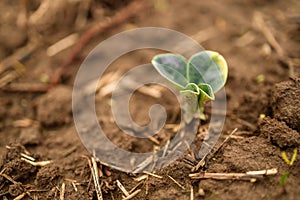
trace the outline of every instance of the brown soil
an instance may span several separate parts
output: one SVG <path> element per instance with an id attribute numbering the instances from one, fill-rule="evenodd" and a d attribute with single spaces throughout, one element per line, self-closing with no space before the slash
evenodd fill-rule
<path id="1" fill-rule="evenodd" d="M 138 187 L 142 191 L 132 199 L 190 199 L 190 189 L 193 188 L 196 199 L 300 199 L 300 164 L 298 156 L 293 166 L 288 166 L 281 157 L 281 151 L 285 151 L 290 159 L 295 148 L 300 152 L 300 98 L 300 78 L 299 58 L 299 13 L 300 5 L 298 0 L 281 1 L 277 0 L 250 1 L 230 0 L 218 1 L 166 0 L 156 1 L 156 7 L 142 12 L 122 25 L 110 29 L 94 38 L 80 53 L 79 58 L 75 60 L 68 71 L 64 73 L 60 84 L 46 93 L 5 91 L 0 88 L 0 199 L 59 199 L 63 182 L 65 186 L 64 199 L 97 199 L 94 185 L 87 157 L 91 156 L 79 139 L 72 119 L 71 106 L 72 85 L 78 69 L 82 61 L 97 44 L 112 35 L 131 28 L 149 26 L 167 27 L 191 35 L 211 27 L 216 28 L 216 36 L 201 43 L 205 48 L 220 52 L 228 60 L 229 70 L 229 77 L 225 88 L 227 96 L 227 117 L 218 147 L 233 129 L 238 128 L 234 136 L 209 160 L 207 172 L 229 173 L 278 168 L 278 174 L 261 178 L 254 182 L 238 180 L 192 180 L 188 177 L 191 171 L 182 157 L 162 170 L 154 172 L 163 179 L 150 176 Z M 75 13 L 73 9 L 68 22 L 51 21 L 50 32 L 36 27 L 44 41 L 42 47 L 23 63 L 26 67 L 26 73 L 12 83 L 40 83 L 41 77 L 50 77 L 71 52 L 69 48 L 52 57 L 47 56 L 46 49 L 53 43 L 77 30 L 68 25 L 73 23 Z M 149 152 L 158 146 L 163 146 L 175 133 L 172 128 L 165 127 L 155 137 L 160 145 L 148 139 L 142 140 L 125 135 L 114 123 L 110 109 L 110 95 L 97 94 L 95 99 L 98 118 L 108 137 L 118 146 L 134 152 Z M 18 11 L 21 6 L 7 1 L 0 1 L 0 61 L 30 42 L 30 38 L 37 37 L 32 27 L 17 25 Z M 171 92 L 164 88 L 159 88 L 163 95 L 159 98 L 150 97 L 137 91 L 131 99 L 130 110 L 133 119 L 141 126 L 149 123 L 148 109 L 154 104 L 160 104 L 164 106 L 168 115 L 167 124 L 178 124 L 180 119 L 178 105 Z M 117 186 L 116 180 L 120 181 L 128 191 L 139 183 L 132 178 L 139 177 L 97 163 L 103 174 L 100 179 L 104 199 L 122 199 L 122 193 Z M 122 74 L 138 64 L 149 63 L 156 50 L 140 50 L 123 55 L 111 65 L 106 73 L 115 72 Z M 253 18 L 257 11 L 261 13 L 284 52 L 294 63 L 294 78 L 289 78 L 290 72 L 286 62 L 270 45 L 265 37 L 253 24 Z M 130 1 L 120 1 L 116 4 L 111 1 L 94 1 L 93 8 L 88 11 L 86 28 L 116 13 Z M 28 154 L 37 161 L 52 160 L 50 164 L 41 167 L 30 164 L 21 159 L 21 153 Z M 195 145 L 201 145 L 209 122 L 203 122 L 195 139 Z M 287 170 L 291 171 L 284 189 L 279 183 L 282 174 Z M 30 0 L 31 4 L 27 6 L 29 14 L 34 13 L 40 1 Z M 181 184 L 183 188 L 174 183 L 168 176 L 172 177 Z M 257 79 L 258 75 L 263 75 L 263 80 Z M 0 69 L 0 81 L 4 77 Z"/>

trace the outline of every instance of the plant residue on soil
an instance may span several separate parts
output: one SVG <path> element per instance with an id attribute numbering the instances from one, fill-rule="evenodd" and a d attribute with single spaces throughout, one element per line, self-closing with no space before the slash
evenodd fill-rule
<path id="1" fill-rule="evenodd" d="M 76 32 L 80 36 L 97 22 L 111 19 L 129 5 L 131 1 L 76 1 L 46 0 L 41 3 L 53 17 L 49 17 L 40 5 L 41 1 L 29 0 L 14 4 L 9 0 L 0 1 L 0 60 L 6 61 L 0 65 L 0 199 L 97 199 L 96 187 L 91 170 L 90 154 L 85 148 L 78 137 L 72 117 L 72 86 L 78 69 L 82 61 L 97 44 L 110 36 L 125 30 L 139 27 L 152 26 L 170 28 L 195 37 L 204 48 L 220 52 L 228 60 L 229 76 L 225 86 L 227 98 L 227 109 L 225 125 L 216 147 L 237 127 L 238 131 L 209 159 L 206 171 L 213 173 L 243 173 L 274 168 L 278 170 L 277 175 L 265 176 L 254 181 L 236 180 L 217 180 L 211 179 L 193 180 L 188 176 L 191 172 L 190 166 L 185 162 L 185 154 L 167 167 L 153 173 L 137 174 L 128 174 L 97 162 L 101 192 L 104 199 L 121 199 L 124 194 L 118 186 L 117 181 L 131 194 L 137 191 L 133 199 L 300 199 L 300 164 L 298 155 L 294 164 L 289 168 L 281 157 L 281 152 L 285 151 L 290 158 L 295 148 L 300 152 L 300 97 L 299 32 L 300 28 L 299 1 L 295 0 L 281 1 L 277 0 L 247 1 L 230 0 L 218 1 L 167 0 L 161 1 L 147 1 L 150 6 L 131 17 L 95 35 L 82 48 L 67 70 L 59 78 L 59 83 L 45 90 L 57 70 L 70 54 L 72 48 L 67 48 L 50 57 L 47 53 L 47 48 L 61 39 Z M 133 118 L 140 126 L 150 123 L 148 112 L 152 104 L 161 104 L 167 110 L 167 124 L 154 138 L 140 139 L 127 136 L 115 125 L 111 109 L 111 93 L 104 93 L 101 89 L 115 81 L 134 66 L 150 62 L 152 58 L 159 51 L 148 49 L 131 52 L 122 56 L 110 65 L 105 74 L 108 79 L 103 81 L 95 98 L 95 102 L 98 119 L 108 137 L 118 146 L 131 152 L 150 152 L 160 146 L 164 146 L 177 130 L 180 119 L 179 106 L 172 93 L 166 88 L 155 85 L 145 86 L 161 92 L 158 96 L 152 96 L 139 91 L 135 92 L 130 101 L 130 112 Z M 19 62 L 15 62 L 10 68 L 3 64 L 16 59 L 30 48 L 35 41 L 39 41 L 39 48 Z M 193 143 L 197 146 L 201 145 L 206 134 L 208 122 L 203 120 Z M 291 170 L 284 189 L 279 183 L 282 174 L 287 170 Z M 263 17 L 264 28 L 258 25 L 257 16 Z M 209 119 L 209 103 L 205 112 Z M 37 87 L 27 87 L 37 83 Z"/>

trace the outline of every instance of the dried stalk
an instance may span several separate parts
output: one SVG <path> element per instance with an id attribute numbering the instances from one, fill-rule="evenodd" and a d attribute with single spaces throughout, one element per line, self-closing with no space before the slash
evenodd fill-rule
<path id="1" fill-rule="evenodd" d="M 262 178 L 265 176 L 270 175 L 274 175 L 278 172 L 276 168 L 271 169 L 256 171 L 251 171 L 244 173 L 212 173 L 202 172 L 191 174 L 189 174 L 189 177 L 193 179 L 206 179 L 225 180 L 241 180 L 254 181 L 258 178 Z"/>

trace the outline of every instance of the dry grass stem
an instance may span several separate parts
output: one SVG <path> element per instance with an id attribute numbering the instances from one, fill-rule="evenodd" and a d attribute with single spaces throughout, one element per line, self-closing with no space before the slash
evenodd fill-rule
<path id="1" fill-rule="evenodd" d="M 22 157 L 33 162 L 35 161 L 35 158 L 32 157 L 26 154 L 22 153 L 20 154 L 21 156 Z"/>
<path id="2" fill-rule="evenodd" d="M 188 176 L 193 179 L 206 179 L 225 180 L 244 180 L 253 182 L 254 181 L 258 178 L 262 178 L 265 176 L 269 175 L 273 175 L 277 174 L 277 169 L 273 168 L 274 169 L 255 171 L 251 171 L 244 173 L 211 173 L 203 172 L 191 174 Z"/>
<path id="3" fill-rule="evenodd" d="M 64 200 L 65 190 L 65 183 L 62 183 L 61 189 L 60 192 L 60 200 Z"/>
<path id="4" fill-rule="evenodd" d="M 145 171 L 142 173 L 144 173 L 151 176 L 161 179 L 163 178 L 163 177 L 156 174 L 149 172 Z"/>
<path id="5" fill-rule="evenodd" d="M 213 157 L 217 152 L 218 154 L 218 151 L 222 148 L 225 143 L 227 143 L 228 140 L 236 133 L 238 129 L 236 127 L 225 139 L 217 149 L 212 153 L 211 157 Z"/>
<path id="6" fill-rule="evenodd" d="M 264 170 L 256 171 L 252 171 L 246 172 L 246 174 L 251 175 L 274 175 L 278 173 L 278 172 L 277 168 L 272 168 L 274 169 Z"/>
<path id="7" fill-rule="evenodd" d="M 79 37 L 77 33 L 72 33 L 74 34 L 69 35 L 66 37 L 60 40 L 54 44 L 50 46 L 47 50 L 47 54 L 50 58 L 51 57 L 68 48 L 75 44 L 78 40 Z"/>
<path id="8" fill-rule="evenodd" d="M 19 200 L 23 199 L 26 195 L 28 193 L 23 193 L 21 194 L 12 200 Z"/>
<path id="9" fill-rule="evenodd" d="M 193 186 L 191 186 L 190 191 L 190 200 L 194 200 L 194 191 Z"/>
<path id="10" fill-rule="evenodd" d="M 147 196 L 149 192 L 149 178 L 148 176 L 145 182 L 145 186 L 146 194 Z"/>
<path id="11" fill-rule="evenodd" d="M 160 142 L 154 137 L 150 135 L 148 136 L 147 136 L 149 140 L 150 140 L 155 144 L 160 145 Z"/>
<path id="12" fill-rule="evenodd" d="M 31 126 L 34 122 L 32 119 L 26 118 L 25 119 L 17 120 L 13 122 L 13 126 L 17 128 L 26 128 Z"/>
<path id="13" fill-rule="evenodd" d="M 66 178 L 63 180 L 70 182 L 71 183 L 73 187 L 75 192 L 79 191 L 78 190 L 76 185 L 77 181 L 75 180 L 70 179 Z"/>
<path id="14" fill-rule="evenodd" d="M 117 182 L 116 180 L 117 185 L 121 191 L 122 191 L 126 198 L 127 197 L 130 195 L 129 193 L 121 183 L 118 179 Z"/>
<path id="15" fill-rule="evenodd" d="M 123 200 L 127 200 L 131 199 L 137 195 L 137 194 L 141 192 L 141 189 L 139 189 L 137 190 L 131 194 L 124 198 L 123 199 Z"/>
<path id="16" fill-rule="evenodd" d="M 5 174 L 1 173 L 0 172 L 0 176 L 1 176 L 8 180 L 14 184 L 17 184 L 15 185 L 19 184 L 9 176 Z"/>
<path id="17" fill-rule="evenodd" d="M 168 140 L 166 144 L 163 152 L 162 157 L 165 157 L 167 153 L 168 148 L 170 143 L 170 140 Z"/>
<path id="18" fill-rule="evenodd" d="M 95 186 L 96 193 L 97 195 L 97 199 L 99 200 L 103 200 L 102 192 L 101 190 L 101 186 L 99 182 L 99 178 L 98 169 L 99 171 L 95 158 L 93 157 L 91 157 L 91 161 L 89 162 L 92 173 L 93 178 Z"/>
<path id="19" fill-rule="evenodd" d="M 147 179 L 148 175 L 145 174 L 136 178 L 132 178 L 136 181 L 139 182 L 143 180 Z"/>
<path id="20" fill-rule="evenodd" d="M 177 181 L 172 177 L 168 175 L 167 175 L 172 181 L 182 189 L 185 190 L 185 187 L 183 186 Z"/>
<path id="21" fill-rule="evenodd" d="M 140 182 L 132 188 L 129 192 L 130 194 L 135 191 L 138 187 L 144 183 L 145 182 Z"/>
<path id="22" fill-rule="evenodd" d="M 34 166 L 38 167 L 42 167 L 52 163 L 54 161 L 48 160 L 50 161 L 41 161 L 35 162 L 27 159 L 23 157 L 20 159 Z"/>

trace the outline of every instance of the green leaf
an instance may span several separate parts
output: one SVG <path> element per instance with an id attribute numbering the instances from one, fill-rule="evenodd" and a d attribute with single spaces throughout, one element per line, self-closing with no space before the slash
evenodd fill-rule
<path id="1" fill-rule="evenodd" d="M 285 151 L 282 151 L 281 153 L 282 159 L 288 164 L 286 165 L 290 165 L 290 161 L 287 156 Z"/>
<path id="2" fill-rule="evenodd" d="M 297 155 L 297 148 L 295 148 L 294 151 L 293 155 L 290 162 L 290 166 L 292 166 L 294 163 L 296 159 Z"/>
<path id="3" fill-rule="evenodd" d="M 213 100 L 215 99 L 214 92 L 210 85 L 203 83 L 198 85 L 200 91 L 199 102 L 199 106 L 202 107 L 203 102 L 207 101 L 208 100 Z"/>
<path id="4" fill-rule="evenodd" d="M 287 179 L 289 175 L 289 171 L 286 171 L 281 177 L 280 181 L 280 185 L 283 186 L 286 184 Z"/>
<path id="5" fill-rule="evenodd" d="M 186 77 L 186 71 L 187 63 L 185 58 L 179 55 L 171 54 L 161 54 L 156 56 L 152 59 L 152 63 L 156 70 L 165 78 L 177 86 L 181 89 L 184 89 L 185 87 L 188 83 L 188 81 Z"/>
<path id="6" fill-rule="evenodd" d="M 204 83 L 210 85 L 214 93 L 215 93 L 223 87 L 227 79 L 228 70 L 226 61 L 225 60 L 221 55 L 216 52 L 210 51 L 202 51 L 196 54 L 195 54 L 189 59 L 186 73 L 188 82 L 197 84 L 198 85 Z"/>

